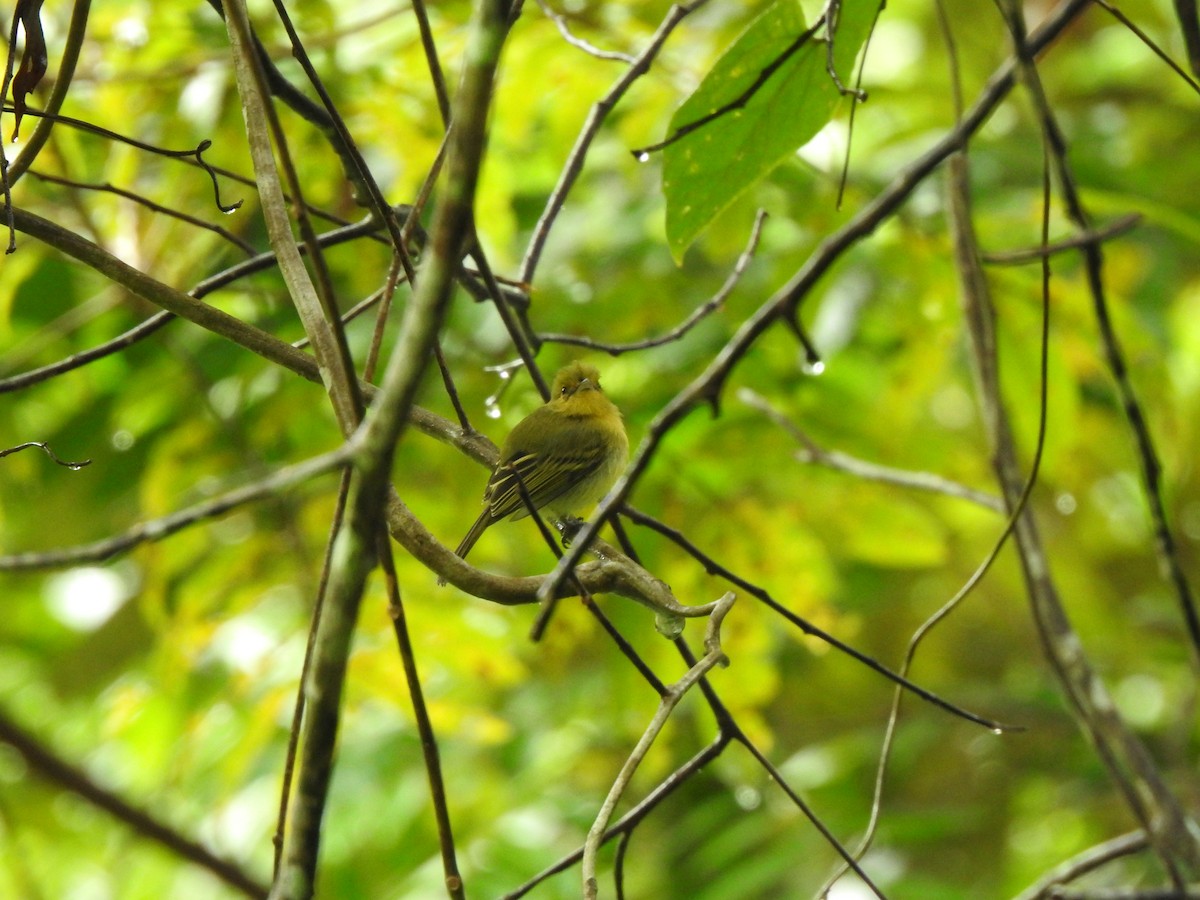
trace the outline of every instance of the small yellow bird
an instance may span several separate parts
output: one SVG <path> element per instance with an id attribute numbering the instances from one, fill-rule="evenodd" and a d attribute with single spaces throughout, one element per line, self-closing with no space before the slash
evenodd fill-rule
<path id="1" fill-rule="evenodd" d="M 518 475 L 533 506 L 559 519 L 587 511 L 607 493 L 625 467 L 628 457 L 628 441 L 619 409 L 603 394 L 596 368 L 576 361 L 562 368 L 555 376 L 550 400 L 519 422 L 504 442 L 497 465 L 490 478 L 484 494 L 485 508 L 454 552 L 463 559 L 486 529 L 504 518 L 519 519 L 529 514 L 518 484 Z"/>

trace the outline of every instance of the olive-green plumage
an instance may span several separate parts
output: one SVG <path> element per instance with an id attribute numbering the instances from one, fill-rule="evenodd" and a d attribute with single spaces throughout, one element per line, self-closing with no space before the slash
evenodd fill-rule
<path id="1" fill-rule="evenodd" d="M 554 380 L 550 400 L 516 425 L 502 446 L 498 464 L 492 474 L 484 494 L 485 508 L 459 545 L 455 554 L 464 558 L 487 527 L 505 518 L 519 519 L 529 514 L 518 483 L 518 475 L 534 507 L 557 519 L 587 511 L 605 495 L 624 468 L 628 457 L 628 442 L 619 409 L 602 393 L 596 368 L 575 361 L 558 372 Z"/>

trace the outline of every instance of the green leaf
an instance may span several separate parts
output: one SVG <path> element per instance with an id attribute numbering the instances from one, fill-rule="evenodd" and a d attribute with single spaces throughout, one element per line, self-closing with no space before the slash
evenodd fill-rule
<path id="1" fill-rule="evenodd" d="M 814 34 L 789 56 L 740 108 L 724 113 L 664 149 L 663 187 L 667 202 L 666 230 L 671 253 L 679 262 L 690 243 L 734 200 L 807 142 L 828 122 L 842 95 L 826 70 L 829 45 Z M 755 20 L 718 61 L 691 97 L 680 106 L 670 122 L 670 133 L 694 123 L 736 100 L 806 32 L 807 26 L 797 0 L 780 0 Z M 835 39 L 834 60 L 843 84 L 850 84 L 853 62 L 873 20 L 879 0 L 844 0 Z"/>

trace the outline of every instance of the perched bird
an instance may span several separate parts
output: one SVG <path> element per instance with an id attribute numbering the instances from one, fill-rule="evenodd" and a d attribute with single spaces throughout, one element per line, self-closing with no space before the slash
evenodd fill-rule
<path id="1" fill-rule="evenodd" d="M 486 506 L 455 551 L 463 559 L 487 528 L 504 518 L 521 519 L 529 514 L 518 484 L 518 475 L 533 506 L 556 520 L 587 511 L 604 496 L 627 464 L 628 441 L 620 412 L 601 390 L 598 371 L 594 367 L 575 361 L 561 369 L 555 376 L 550 400 L 523 419 L 513 429 L 502 446 L 499 461 L 488 482 L 483 499 Z"/>

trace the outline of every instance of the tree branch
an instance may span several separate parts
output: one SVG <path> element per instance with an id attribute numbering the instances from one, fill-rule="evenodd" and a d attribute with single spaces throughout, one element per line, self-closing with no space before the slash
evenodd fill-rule
<path id="1" fill-rule="evenodd" d="M 141 808 L 135 806 L 95 782 L 86 772 L 63 759 L 11 719 L 5 711 L 0 710 L 0 741 L 12 747 L 24 760 L 31 770 L 52 784 L 75 793 L 91 804 L 129 826 L 135 833 L 164 847 L 172 853 L 206 870 L 238 892 L 253 898 L 265 898 L 268 890 L 237 864 L 219 857 L 199 843 L 176 830 Z"/>
<path id="2" fill-rule="evenodd" d="M 486 118 L 500 52 L 507 31 L 509 7 L 505 0 L 479 0 L 470 28 L 463 79 L 454 107 L 455 128 L 447 161 L 447 180 L 431 231 L 429 252 L 379 392 L 364 421 L 348 492 L 346 524 L 335 539 L 327 602 L 317 630 L 311 671 L 305 687 L 309 710 L 299 744 L 295 800 L 290 807 L 281 868 L 272 892 L 275 897 L 305 899 L 313 893 L 322 819 L 332 771 L 341 699 L 352 635 L 366 578 L 375 561 L 375 547 L 394 448 L 409 418 L 419 381 L 429 359 L 470 230 L 476 185 L 484 151 Z"/>

